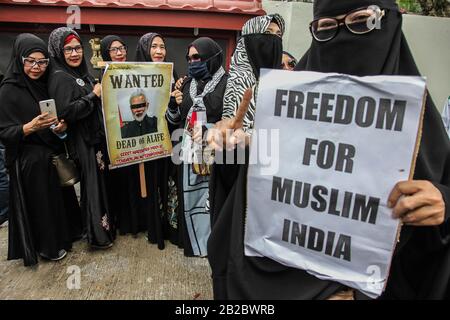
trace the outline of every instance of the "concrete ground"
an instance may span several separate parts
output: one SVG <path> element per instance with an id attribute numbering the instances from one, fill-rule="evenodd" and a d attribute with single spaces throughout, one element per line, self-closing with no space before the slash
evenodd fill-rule
<path id="1" fill-rule="evenodd" d="M 199 300 L 212 299 L 211 271 L 206 258 L 188 258 L 183 255 L 183 251 L 166 241 L 166 249 L 158 250 L 157 246 L 148 243 L 142 233 L 137 239 L 132 236 L 118 236 L 114 246 L 110 249 L 103 251 L 91 251 L 85 242 L 76 242 L 72 251 L 68 253 L 66 258 L 58 262 L 50 262 L 41 260 L 36 267 L 24 267 L 22 260 L 7 261 L 7 227 L 1 227 L 0 232 L 0 299 L 138 299 L 162 300 L 171 299 L 190 300 L 195 299 Z"/>

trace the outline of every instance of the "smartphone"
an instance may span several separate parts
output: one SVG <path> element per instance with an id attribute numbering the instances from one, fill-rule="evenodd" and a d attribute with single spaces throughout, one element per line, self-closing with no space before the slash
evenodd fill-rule
<path id="1" fill-rule="evenodd" d="M 39 102 L 41 113 L 47 113 L 47 111 L 49 115 L 47 116 L 52 117 L 57 117 L 56 104 L 54 99 L 50 99 L 48 100 L 44 100 Z"/>

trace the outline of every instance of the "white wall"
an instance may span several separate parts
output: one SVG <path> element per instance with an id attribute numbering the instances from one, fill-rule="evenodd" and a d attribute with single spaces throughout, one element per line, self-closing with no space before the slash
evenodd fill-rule
<path id="1" fill-rule="evenodd" d="M 447 98 L 450 96 L 450 18 L 444 18 L 428 17 L 412 15 L 404 15 L 403 30 L 413 54 L 416 62 L 422 75 L 426 76 L 430 93 L 438 109 L 441 111 Z M 299 60 L 309 47 L 312 39 L 308 29 L 309 22 L 312 20 L 312 4 L 308 3 L 272 1 L 263 0 L 263 9 L 268 13 L 278 13 L 282 15 L 286 22 L 286 32 L 283 39 L 283 45 L 284 49 L 292 54 Z"/>

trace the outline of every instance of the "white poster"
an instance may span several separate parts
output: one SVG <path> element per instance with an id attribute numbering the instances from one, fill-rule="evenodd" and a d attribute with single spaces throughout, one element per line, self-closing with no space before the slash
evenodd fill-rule
<path id="1" fill-rule="evenodd" d="M 303 269 L 321 279 L 336 281 L 359 290 L 372 297 L 381 295 L 388 277 L 390 263 L 397 239 L 399 220 L 392 219 L 392 210 L 386 206 L 388 197 L 396 182 L 409 179 L 416 155 L 426 87 L 425 79 L 420 77 L 387 76 L 357 77 L 339 74 L 327 74 L 311 72 L 296 72 L 262 69 L 258 92 L 254 131 L 251 147 L 251 161 L 257 158 L 261 148 L 270 149 L 275 156 L 264 163 L 258 161 L 248 167 L 248 206 L 245 237 L 245 255 L 250 256 L 265 256 L 288 266 Z M 278 137 L 269 139 L 269 148 L 265 136 Z"/>

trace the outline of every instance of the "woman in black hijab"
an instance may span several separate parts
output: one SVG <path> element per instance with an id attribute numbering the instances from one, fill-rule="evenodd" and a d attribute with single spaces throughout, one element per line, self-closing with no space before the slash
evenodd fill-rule
<path id="1" fill-rule="evenodd" d="M 388 299 L 440 299 L 449 298 L 448 294 L 450 279 L 450 163 L 450 143 L 444 129 L 439 115 L 429 94 L 426 101 L 421 142 L 413 181 L 399 183 L 392 193 L 390 199 L 393 203 L 393 213 L 400 218 L 404 224 L 392 263 L 386 290 L 381 298 Z M 376 5 L 384 11 L 380 27 L 366 34 L 357 35 L 342 27 L 332 40 L 324 41 L 314 39 L 309 50 L 299 63 L 298 70 L 304 70 L 326 72 L 337 72 L 360 76 L 379 75 L 398 75 L 415 76 L 420 75 L 402 31 L 402 17 L 394 0 L 341 0 L 337 2 L 329 0 L 319 0 L 314 3 L 314 19 L 343 15 L 355 9 Z M 410 202 L 407 211 L 405 200 L 398 200 L 401 195 L 407 195 Z M 311 25 L 313 34 L 315 23 Z"/>
<path id="2" fill-rule="evenodd" d="M 108 172 L 108 179 L 107 184 L 110 207 L 114 221 L 115 228 L 119 230 L 120 234 L 124 234 L 131 233 L 135 235 L 140 231 L 146 230 L 146 219 L 141 217 L 136 216 L 134 208 L 135 198 L 140 197 L 140 191 L 130 184 L 130 175 L 134 174 L 136 169 L 131 170 L 128 166 L 121 168 L 117 168 Z M 123 39 L 115 35 L 108 35 L 103 38 L 100 43 L 100 48 L 103 61 L 108 62 L 125 62 L 127 58 L 128 49 Z M 130 191 L 126 195 L 122 194 L 124 190 Z"/>
<path id="3" fill-rule="evenodd" d="M 71 247 L 71 242 L 67 217 L 58 175 L 51 160 L 52 156 L 64 150 L 61 141 L 49 127 L 58 124 L 55 132 L 62 132 L 66 127 L 60 115 L 61 122 L 40 112 L 39 101 L 48 99 L 46 80 L 48 73 L 49 56 L 45 43 L 33 34 L 21 34 L 16 38 L 10 63 L 3 81 L 0 85 L 0 139 L 6 147 L 6 163 L 10 176 L 10 195 L 8 259 L 23 259 L 26 266 L 38 264 L 37 253 L 50 260 L 58 260 L 63 258 Z"/>
<path id="4" fill-rule="evenodd" d="M 101 53 L 103 61 L 121 62 L 125 62 L 127 59 L 127 47 L 124 41 L 119 36 L 113 35 L 108 35 L 103 38 L 100 43 Z"/>
<path id="5" fill-rule="evenodd" d="M 414 178 L 421 181 L 402 182 L 395 187 L 390 198 L 394 206 L 394 214 L 402 216 L 404 225 L 393 259 L 386 290 L 382 298 L 387 299 L 448 299 L 448 287 L 450 275 L 449 263 L 450 259 L 449 240 L 450 193 L 449 188 L 450 146 L 438 114 L 429 96 L 426 103 L 422 137 Z M 356 75 L 419 75 L 418 71 L 401 30 L 401 15 L 394 0 L 342 0 L 338 1 L 324 0 L 315 0 L 314 5 L 314 19 L 325 17 L 341 17 L 352 10 L 366 6 L 377 5 L 386 12 L 381 21 L 381 27 L 365 34 L 354 34 L 343 26 L 339 26 L 339 32 L 330 34 L 328 38 L 315 34 L 317 38 L 325 41 L 314 40 L 309 50 L 297 66 L 297 70 L 304 70 L 324 72 L 341 72 Z M 230 217 L 220 215 L 218 219 L 228 219 L 232 229 L 231 234 L 239 237 L 230 247 L 229 267 L 225 277 L 225 288 L 231 298 L 245 297 L 299 299 L 325 299 L 343 288 L 337 283 L 320 280 L 301 270 L 286 267 L 266 258 L 250 258 L 243 255 L 243 217 L 245 208 L 246 170 L 241 168 L 231 196 L 226 199 L 223 212 L 235 211 Z M 411 200 L 412 208 L 408 219 L 405 215 L 405 198 Z M 404 193 L 410 196 L 397 201 L 399 196 Z M 410 188 L 422 191 L 417 193 Z M 440 148 L 433 148 L 434 143 Z"/>
<path id="6" fill-rule="evenodd" d="M 170 228 L 168 213 L 169 175 L 169 170 L 171 166 L 170 158 L 165 158 L 144 162 L 145 167 L 146 183 L 149 197 L 141 199 L 139 185 L 139 174 L 138 165 L 132 165 L 124 168 L 128 173 L 128 186 L 130 190 L 129 200 L 130 206 L 128 217 L 124 217 L 121 222 L 121 225 L 128 224 L 124 227 L 134 233 L 147 230 L 147 238 L 150 243 L 157 244 L 158 248 L 162 250 L 165 246 L 164 241 Z M 140 38 L 136 50 L 134 61 L 141 62 L 165 62 L 167 53 L 164 39 L 160 34 L 154 33 L 147 33 Z"/>
<path id="7" fill-rule="evenodd" d="M 208 258 L 212 271 L 214 299 L 285 299 L 294 298 L 290 294 L 288 287 L 293 286 L 300 282 L 310 281 L 307 274 L 303 277 L 290 277 L 296 270 L 289 272 L 283 272 L 286 268 L 268 259 L 244 257 L 243 248 L 247 166 L 234 164 L 215 164 L 210 180 L 210 192 L 211 234 L 208 243 Z M 253 126 L 255 97 L 260 68 L 280 68 L 282 59 L 282 37 L 284 30 L 284 21 L 280 15 L 268 15 L 251 19 L 243 26 L 243 35 L 233 55 L 230 70 L 230 74 L 224 99 L 224 105 L 223 120 L 215 127 L 220 127 L 235 117 L 239 105 L 244 98 L 244 93 L 247 88 L 252 88 L 254 93 L 249 96 L 250 102 L 249 109 L 243 120 L 243 130 L 249 133 Z M 318 289 L 315 294 L 319 294 Z"/>
<path id="8" fill-rule="evenodd" d="M 108 163 L 101 105 L 100 100 L 101 86 L 95 83 L 93 78 L 88 72 L 81 39 L 75 31 L 65 26 L 52 31 L 49 38 L 49 51 L 52 57 L 53 66 L 49 78 L 49 93 L 56 101 L 58 112 L 69 123 L 68 136 L 69 150 L 79 165 L 81 173 L 81 208 L 85 217 L 87 232 L 87 240 L 91 247 L 103 249 L 113 246 L 113 228 L 108 201 L 108 196 L 105 181 Z"/>
<path id="9" fill-rule="evenodd" d="M 182 96 L 178 90 L 174 91 L 173 96 L 179 97 L 176 104 L 170 103 L 166 116 L 169 122 L 180 129 L 184 128 L 182 153 L 189 153 L 197 133 L 197 141 L 201 143 L 202 135 L 208 128 L 221 119 L 223 107 L 223 99 L 228 77 L 223 67 L 223 52 L 219 45 L 213 40 L 203 36 L 191 43 L 188 47 L 186 55 L 188 62 L 188 78 L 183 82 Z M 178 168 L 178 211 L 179 245 L 183 247 L 185 256 L 207 256 L 206 244 L 210 233 L 210 217 L 207 207 L 209 177 L 195 174 L 192 169 L 192 159 L 183 158 L 183 162 Z M 204 114 L 203 130 L 193 130 L 193 136 L 185 134 L 193 129 L 194 119 L 198 119 L 200 113 Z"/>

